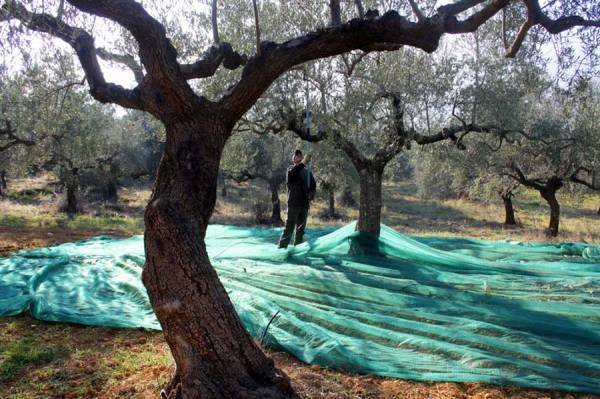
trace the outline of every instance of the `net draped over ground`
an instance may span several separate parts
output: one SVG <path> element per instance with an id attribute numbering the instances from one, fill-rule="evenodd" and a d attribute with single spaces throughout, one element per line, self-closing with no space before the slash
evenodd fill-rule
<path id="1" fill-rule="evenodd" d="M 349 251 L 361 238 L 351 224 L 339 229 L 309 230 L 310 241 L 285 251 L 275 247 L 280 230 L 211 225 L 205 238 L 211 259 L 247 330 L 260 339 L 270 319 L 279 311 L 264 335 L 266 344 L 286 350 L 305 362 L 356 372 L 420 380 L 445 381 L 473 381 L 600 393 L 600 246 L 571 243 L 541 244 L 449 238 L 407 237 L 384 226 L 377 244 L 366 239 L 362 252 Z M 9 258 L 0 258 L 0 315 L 7 316 L 27 311 L 36 319 L 106 326 L 160 329 L 140 279 L 144 261 L 142 236 L 124 239 L 102 237 L 48 248 L 21 251 Z"/>

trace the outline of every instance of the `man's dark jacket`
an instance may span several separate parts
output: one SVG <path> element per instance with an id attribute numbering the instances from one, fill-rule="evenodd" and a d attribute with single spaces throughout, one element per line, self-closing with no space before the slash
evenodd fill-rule
<path id="1" fill-rule="evenodd" d="M 316 182 L 312 173 L 308 171 L 303 163 L 300 163 L 296 165 L 292 165 L 288 168 L 286 181 L 288 189 L 288 207 L 309 207 L 309 196 L 316 191 Z M 307 182 L 309 173 L 310 175 L 310 190 Z"/>

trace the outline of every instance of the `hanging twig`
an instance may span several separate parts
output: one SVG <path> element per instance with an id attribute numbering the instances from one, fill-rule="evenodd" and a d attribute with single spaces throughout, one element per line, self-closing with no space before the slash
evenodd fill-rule
<path id="1" fill-rule="evenodd" d="M 262 55 L 261 54 L 261 50 L 260 43 L 261 42 L 260 37 L 260 31 L 259 20 L 258 9 L 257 5 L 256 0 L 252 0 L 253 4 L 254 13 L 255 21 L 256 41 L 256 51 L 258 56 Z"/>
<path id="2" fill-rule="evenodd" d="M 507 30 L 507 23 L 506 8 L 502 8 L 502 37 L 503 43 L 505 50 L 508 50 L 509 46 L 508 42 L 507 33 L 506 28 Z"/>
<path id="3" fill-rule="evenodd" d="M 355 5 L 356 5 L 359 16 L 361 19 L 364 18 L 364 14 L 365 14 L 363 5 L 361 0 L 355 0 Z"/>
<path id="4" fill-rule="evenodd" d="M 64 11 L 64 0 L 60 0 L 60 1 L 57 13 L 57 20 L 62 20 L 62 18 Z"/>
<path id="5" fill-rule="evenodd" d="M 213 36 L 213 40 L 215 44 L 220 44 L 220 40 L 218 31 L 217 12 L 217 0 L 212 0 L 212 4 L 211 17 Z"/>
<path id="6" fill-rule="evenodd" d="M 280 313 L 279 309 L 271 318 L 267 325 L 266 326 L 261 337 L 260 343 L 262 347 L 263 344 L 264 346 L 264 340 L 265 340 L 268 329 L 269 328 L 271 324 L 278 315 Z"/>
<path id="7" fill-rule="evenodd" d="M 421 22 L 425 20 L 426 18 L 425 16 L 419 8 L 415 1 L 413 0 L 409 0 L 410 5 L 413 12 L 416 15 L 418 22 Z"/>
<path id="8" fill-rule="evenodd" d="M 341 17 L 340 0 L 330 0 L 331 23 L 331 26 L 336 26 L 341 24 Z"/>

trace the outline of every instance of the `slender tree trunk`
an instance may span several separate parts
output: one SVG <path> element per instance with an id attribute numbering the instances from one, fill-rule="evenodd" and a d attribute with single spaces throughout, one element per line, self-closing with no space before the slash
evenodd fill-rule
<path id="1" fill-rule="evenodd" d="M 598 215 L 600 215 L 600 207 L 599 205 L 597 212 Z"/>
<path id="2" fill-rule="evenodd" d="M 271 193 L 272 213 L 271 218 L 271 222 L 278 225 L 283 223 L 281 216 L 281 205 L 280 203 L 278 186 L 279 185 L 269 182 L 269 185 Z"/>
<path id="3" fill-rule="evenodd" d="M 550 217 L 549 226 L 546 235 L 549 237 L 557 237 L 559 229 L 560 213 L 560 206 L 557 200 L 556 195 L 558 188 L 551 187 L 547 187 L 544 191 L 541 192 L 541 196 L 546 200 L 550 207 Z"/>
<path id="4" fill-rule="evenodd" d="M 331 17 L 330 24 L 331 26 L 335 26 L 341 24 L 341 17 L 340 0 L 330 0 L 330 11 Z"/>
<path id="5" fill-rule="evenodd" d="M 111 179 L 110 179 L 107 184 L 106 188 L 105 189 L 105 200 L 113 204 L 118 202 L 118 188 L 115 180 Z"/>
<path id="6" fill-rule="evenodd" d="M 335 211 L 335 191 L 332 186 L 332 188 L 328 191 L 329 196 L 328 201 L 329 206 L 328 210 L 328 214 L 330 218 L 334 218 L 336 214 Z"/>
<path id="7" fill-rule="evenodd" d="M 367 232 L 378 236 L 380 232 L 382 200 L 382 182 L 383 168 L 370 165 L 358 171 L 360 180 L 360 199 L 358 223 L 356 229 L 361 232 Z"/>
<path id="8" fill-rule="evenodd" d="M 6 176 L 6 172 L 7 171 L 3 170 L 1 171 L 0 172 L 0 184 L 1 188 L 6 190 L 7 189 Z"/>
<path id="9" fill-rule="evenodd" d="M 210 262 L 204 240 L 208 223 L 216 202 L 218 168 L 227 130 L 217 117 L 203 115 L 204 120 L 175 121 L 167 124 L 167 146 L 159 167 L 154 189 L 145 213 L 145 241 L 146 263 L 143 274 L 143 281 L 148 291 L 152 306 L 163 328 L 164 335 L 176 362 L 176 374 L 168 388 L 168 398 L 286 398 L 294 396 L 289 380 L 261 350 L 245 330 L 226 292 Z"/>
<path id="10" fill-rule="evenodd" d="M 2 190 L 6 190 L 7 186 L 5 176 L 7 171 L 3 170 L 1 171 L 0 172 L 0 196 L 4 196 L 4 191 Z"/>
<path id="11" fill-rule="evenodd" d="M 348 207 L 352 207 L 356 206 L 356 201 L 352 195 L 352 192 L 349 186 L 345 186 L 342 193 L 340 203 L 343 206 Z"/>
<path id="12" fill-rule="evenodd" d="M 68 184 L 67 187 L 66 204 L 64 210 L 64 212 L 70 215 L 75 215 L 78 211 L 78 205 L 76 193 L 77 189 L 77 186 L 73 184 Z"/>
<path id="13" fill-rule="evenodd" d="M 66 191 L 66 203 L 62 211 L 66 213 L 70 216 L 72 216 L 78 213 L 80 208 L 79 207 L 77 197 L 77 192 L 79 185 L 79 179 L 77 167 L 72 169 L 67 171 L 67 175 L 65 183 Z"/>
<path id="14" fill-rule="evenodd" d="M 221 173 L 219 173 L 218 178 L 218 182 L 221 187 L 221 196 L 223 197 L 227 197 L 227 189 L 226 180 L 223 174 Z"/>
<path id="15" fill-rule="evenodd" d="M 504 224 L 512 226 L 516 225 L 516 222 L 512 200 L 512 196 L 513 195 L 510 194 L 506 195 L 501 195 L 501 196 L 503 200 L 505 211 L 505 219 Z"/>

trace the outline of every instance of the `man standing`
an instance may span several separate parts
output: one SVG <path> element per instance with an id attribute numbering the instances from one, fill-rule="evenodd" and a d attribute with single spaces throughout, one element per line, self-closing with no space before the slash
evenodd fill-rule
<path id="1" fill-rule="evenodd" d="M 309 206 L 310 202 L 314 197 L 316 190 L 316 182 L 310 170 L 306 167 L 310 162 L 310 155 L 304 156 L 300 150 L 296 150 L 292 159 L 293 164 L 288 168 L 287 173 L 286 181 L 288 189 L 287 218 L 285 228 L 280 238 L 278 248 L 286 248 L 290 242 L 292 234 L 295 230 L 294 245 L 302 243 L 307 219 Z"/>

